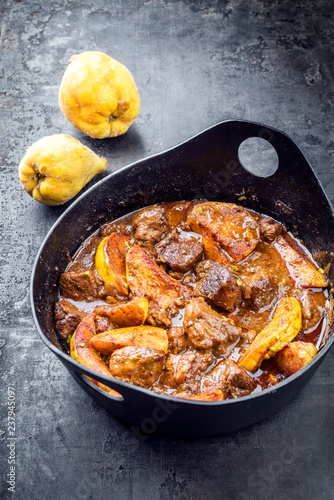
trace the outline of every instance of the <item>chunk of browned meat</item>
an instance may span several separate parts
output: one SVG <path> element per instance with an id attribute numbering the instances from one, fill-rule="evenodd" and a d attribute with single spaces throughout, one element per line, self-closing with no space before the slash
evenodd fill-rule
<path id="1" fill-rule="evenodd" d="M 85 313 L 81 312 L 78 308 L 68 301 L 64 300 L 59 300 L 61 301 L 56 302 L 54 311 L 55 319 L 55 327 L 61 339 L 66 339 L 69 335 L 73 333 L 80 322 L 85 315 Z"/>
<path id="2" fill-rule="evenodd" d="M 316 326 L 325 314 L 326 310 L 325 302 L 323 294 L 316 293 L 308 289 L 307 290 L 303 290 L 300 297 L 297 296 L 301 305 L 302 311 L 302 330 L 306 332 Z"/>
<path id="3" fill-rule="evenodd" d="M 276 295 L 277 289 L 277 285 L 276 281 L 274 277 L 269 275 L 265 275 L 264 272 L 259 271 L 244 278 L 244 285 L 242 288 L 243 297 L 250 302 L 253 307 L 257 309 L 267 306 L 272 302 Z"/>
<path id="4" fill-rule="evenodd" d="M 160 240 L 162 236 L 167 230 L 167 216 L 165 210 L 163 206 L 153 206 L 144 209 L 134 215 L 132 222 L 133 227 L 135 228 L 135 232 L 134 237 L 139 242 L 150 244 L 152 245 L 156 243 Z"/>
<path id="5" fill-rule="evenodd" d="M 169 354 L 167 358 L 165 371 L 160 380 L 162 384 L 172 388 L 177 388 L 183 391 L 189 391 L 193 393 L 198 393 L 200 381 L 203 374 L 213 362 L 213 358 L 211 353 L 200 353 L 193 351 L 189 351 L 182 354 Z"/>
<path id="6" fill-rule="evenodd" d="M 128 346 L 116 350 L 110 357 L 109 369 L 113 377 L 117 378 L 126 382 L 147 388 L 151 387 L 158 379 L 162 373 L 166 357 L 163 352 L 147 347 L 142 347 Z"/>
<path id="7" fill-rule="evenodd" d="M 215 305 L 229 312 L 233 312 L 240 304 L 242 300 L 241 284 L 241 280 L 236 278 L 231 271 L 217 262 L 207 260 L 201 262 L 197 267 L 197 273 L 199 276 L 203 276 L 197 283 L 194 288 L 194 292 L 195 296 L 201 296 L 209 300 Z"/>
<path id="8" fill-rule="evenodd" d="M 268 217 L 262 217 L 259 222 L 260 226 L 260 233 L 263 238 L 267 241 L 271 242 L 281 233 L 283 228 L 282 225 L 276 222 L 272 219 Z"/>
<path id="9" fill-rule="evenodd" d="M 84 301 L 91 302 L 103 297 L 104 283 L 101 277 L 97 271 L 93 269 L 85 271 L 71 271 L 62 273 L 59 284 L 60 289 L 63 297 L 70 298 L 76 301 Z"/>
<path id="10" fill-rule="evenodd" d="M 225 360 L 218 363 L 215 368 L 203 377 L 201 387 L 201 391 L 205 392 L 217 389 L 222 390 L 225 398 L 236 398 L 250 394 L 255 389 L 256 385 L 254 381 L 246 371 L 235 362 L 231 360 Z"/>
<path id="11" fill-rule="evenodd" d="M 232 320 L 218 313 L 209 306 L 203 298 L 197 298 L 190 301 L 185 308 L 184 325 L 185 330 L 191 342 L 197 349 L 206 350 L 211 350 L 214 354 L 219 355 L 225 353 L 229 345 L 237 341 L 240 336 L 240 329 L 236 326 Z"/>
<path id="12" fill-rule="evenodd" d="M 239 344 L 238 342 L 238 346 L 240 349 L 239 353 L 240 352 L 244 352 L 251 344 L 254 340 L 258 332 L 254 330 L 247 330 L 242 328 L 241 331 L 241 336 Z"/>
<path id="13" fill-rule="evenodd" d="M 186 349 L 187 345 L 187 339 L 183 327 L 179 326 L 174 326 L 176 327 L 172 327 L 167 330 L 168 342 L 168 348 L 170 353 L 174 354 L 178 354 L 182 352 Z"/>
<path id="14" fill-rule="evenodd" d="M 96 333 L 100 333 L 111 330 L 115 328 L 116 328 L 112 321 L 107 317 L 105 316 L 96 315 L 95 318 L 95 323 Z"/>
<path id="15" fill-rule="evenodd" d="M 156 246 L 155 251 L 157 258 L 162 262 L 167 264 L 172 270 L 184 272 L 189 271 L 193 265 L 199 261 L 201 257 L 203 249 L 203 244 L 197 240 L 193 239 L 181 239 L 177 233 L 171 233 Z"/>
<path id="16" fill-rule="evenodd" d="M 243 269 L 239 269 L 241 277 L 243 281 L 242 290 L 243 296 L 246 301 L 246 305 L 258 309 L 270 305 L 278 292 L 278 287 L 279 283 L 286 282 L 290 278 L 285 264 L 280 256 L 278 251 L 272 246 L 266 243 L 260 242 L 256 249 L 247 259 L 247 263 Z"/>

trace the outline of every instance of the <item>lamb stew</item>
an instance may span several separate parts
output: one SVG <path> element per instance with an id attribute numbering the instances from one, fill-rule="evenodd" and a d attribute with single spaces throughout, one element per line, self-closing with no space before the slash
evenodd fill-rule
<path id="1" fill-rule="evenodd" d="M 235 204 L 197 200 L 153 205 L 103 226 L 83 243 L 71 260 L 59 281 L 59 296 L 54 309 L 55 327 L 64 350 L 76 360 L 102 374 L 161 393 L 181 398 L 208 401 L 238 398 L 274 385 L 301 369 L 314 357 L 325 341 L 325 320 L 328 308 L 328 281 L 325 270 L 319 268 L 301 241 L 276 220 Z M 92 380 L 99 387 L 115 395 L 114 390 Z"/>

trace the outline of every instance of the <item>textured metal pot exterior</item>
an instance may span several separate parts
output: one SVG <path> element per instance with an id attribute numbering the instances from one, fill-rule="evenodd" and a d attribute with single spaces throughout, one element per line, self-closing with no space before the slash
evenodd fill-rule
<path id="1" fill-rule="evenodd" d="M 154 432 L 186 436 L 213 436 L 237 430 L 250 425 L 272 414 L 296 396 L 319 366 L 332 344 L 334 337 L 331 330 L 327 343 L 307 366 L 275 387 L 238 399 L 219 402 L 203 402 L 184 400 L 158 394 L 96 373 L 73 360 L 60 349 L 54 327 L 53 312 L 59 277 L 68 263 L 68 255 L 73 255 L 81 243 L 102 224 L 150 204 L 168 201 L 206 199 L 237 203 L 273 217 L 286 225 L 288 229 L 298 229 L 299 234 L 313 254 L 326 255 L 329 262 L 332 257 L 331 252 L 334 247 L 334 219 L 330 204 L 308 162 L 293 141 L 284 133 L 257 123 L 232 120 L 216 125 L 170 150 L 135 163 L 108 176 L 87 191 L 66 210 L 47 235 L 36 258 L 31 281 L 31 298 L 33 315 L 39 334 L 48 347 L 54 352 L 88 394 L 115 416 L 128 423 L 142 440 Z M 253 175 L 242 167 L 239 161 L 238 150 L 241 143 L 252 136 L 267 139 L 276 150 L 279 162 L 277 171 L 272 175 L 265 177 Z M 82 375 L 89 375 L 122 393 L 123 399 L 112 397 L 86 380 Z"/>

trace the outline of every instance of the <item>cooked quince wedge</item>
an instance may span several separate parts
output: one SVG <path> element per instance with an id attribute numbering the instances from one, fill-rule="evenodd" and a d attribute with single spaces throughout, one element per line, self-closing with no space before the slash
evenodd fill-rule
<path id="1" fill-rule="evenodd" d="M 297 284 L 304 288 L 311 288 L 309 287 L 321 288 L 326 287 L 328 283 L 327 279 L 323 273 L 316 269 L 315 265 L 304 255 L 303 255 L 296 249 L 292 246 L 294 242 L 290 242 L 288 236 L 283 234 L 278 236 L 275 241 L 275 246 L 282 258 L 286 263 L 289 271 L 291 275 L 295 280 Z"/>
<path id="2" fill-rule="evenodd" d="M 282 298 L 278 304 L 271 321 L 256 337 L 252 343 L 245 352 L 238 360 L 238 364 L 250 372 L 254 372 L 259 366 L 263 360 L 273 356 L 295 338 L 301 329 L 302 321 L 302 317 L 301 308 L 298 300 L 293 297 Z"/>
<path id="3" fill-rule="evenodd" d="M 164 352 L 166 355 L 168 348 L 168 339 L 166 331 L 161 328 L 148 326 L 140 326 L 121 328 L 100 333 L 91 338 L 90 345 L 93 346 L 99 353 L 106 355 L 110 355 L 117 349 L 128 346 L 149 347 Z"/>
<path id="4" fill-rule="evenodd" d="M 100 157 L 76 139 L 66 134 L 55 134 L 57 135 L 47 136 L 40 139 L 31 146 L 30 146 L 19 164 L 19 177 L 25 191 L 37 201 L 44 204 L 51 205 L 61 205 L 73 198 L 96 174 L 100 173 L 106 168 L 107 160 Z"/>
<path id="5" fill-rule="evenodd" d="M 102 359 L 101 356 L 90 343 L 90 341 L 96 332 L 95 327 L 95 314 L 87 314 L 79 324 L 71 338 L 70 345 L 70 354 L 72 358 L 87 367 L 100 373 L 111 377 L 112 376 L 110 371 Z M 120 396 L 120 394 L 103 384 L 94 380 L 90 377 L 86 377 L 92 382 L 99 387 L 111 394 L 116 396 Z"/>
<path id="6" fill-rule="evenodd" d="M 157 265 L 138 244 L 130 248 L 126 256 L 126 272 L 128 285 L 133 297 L 147 297 L 149 304 L 147 322 L 154 325 L 163 325 L 167 327 L 171 326 L 171 315 L 175 315 L 180 307 L 184 307 L 184 302 L 186 298 L 190 297 L 192 293 L 190 289 L 169 276 L 164 270 Z"/>
<path id="7" fill-rule="evenodd" d="M 219 401 L 224 400 L 224 396 L 223 392 L 219 389 L 215 389 L 215 390 L 204 392 L 197 394 L 190 394 L 185 392 L 181 392 L 177 394 L 175 394 L 175 398 L 176 397 L 184 399 L 202 401 Z"/>
<path id="8" fill-rule="evenodd" d="M 240 206 L 231 203 L 211 202 L 204 202 L 194 206 L 188 217 L 188 223 L 193 231 L 202 234 L 203 229 L 206 229 L 211 238 L 217 242 L 228 254 L 237 263 L 252 252 L 260 239 L 260 231 L 258 222 L 247 210 Z"/>
<path id="9" fill-rule="evenodd" d="M 219 244 L 210 237 L 210 233 L 205 229 L 203 229 L 202 234 L 202 243 L 203 241 L 205 259 L 213 260 L 219 263 L 224 267 L 228 267 L 231 263 L 223 252 L 223 251 Z"/>
<path id="10" fill-rule="evenodd" d="M 74 55 L 70 58 L 68 66 L 63 76 L 59 91 L 59 103 L 61 111 L 71 124 L 85 134 L 98 139 L 117 136 L 125 133 L 139 114 L 140 106 L 140 97 L 135 82 L 131 73 L 125 66 L 105 53 L 93 51 L 89 51 Z"/>
<path id="11" fill-rule="evenodd" d="M 317 347 L 310 342 L 296 341 L 290 343 L 277 353 L 276 357 L 278 365 L 287 375 L 291 375 L 295 373 L 305 366 L 314 358 L 318 351 Z"/>
<path id="12" fill-rule="evenodd" d="M 128 294 L 128 287 L 126 277 L 126 264 L 125 255 L 130 245 L 130 241 L 128 236 L 122 233 L 113 233 L 113 234 L 104 238 L 99 244 L 95 256 L 95 267 L 99 272 L 105 283 L 110 289 L 112 295 L 113 289 L 116 291 L 116 295 L 127 296 Z"/>
<path id="13" fill-rule="evenodd" d="M 145 322 L 148 312 L 148 301 L 146 297 L 139 297 L 133 299 L 128 302 L 107 306 L 99 306 L 94 309 L 95 313 L 101 316 L 106 316 L 114 323 L 121 328 L 141 325 Z"/>

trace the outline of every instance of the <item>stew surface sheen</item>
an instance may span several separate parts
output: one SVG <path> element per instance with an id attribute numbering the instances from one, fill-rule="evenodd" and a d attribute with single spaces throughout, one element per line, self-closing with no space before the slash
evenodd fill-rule
<path id="1" fill-rule="evenodd" d="M 303 367 L 313 358 L 324 341 L 324 329 L 328 305 L 328 281 L 323 271 L 312 259 L 306 248 L 279 223 L 270 218 L 235 204 L 196 200 L 154 205 L 102 226 L 82 244 L 60 277 L 59 298 L 55 305 L 55 327 L 63 347 L 74 359 L 101 373 L 158 392 L 189 399 L 212 401 L 240 397 L 276 384 Z M 117 394 L 102 384 L 92 381 L 106 391 Z"/>

